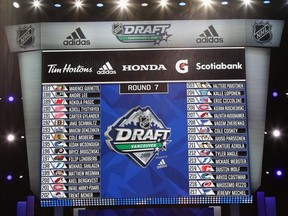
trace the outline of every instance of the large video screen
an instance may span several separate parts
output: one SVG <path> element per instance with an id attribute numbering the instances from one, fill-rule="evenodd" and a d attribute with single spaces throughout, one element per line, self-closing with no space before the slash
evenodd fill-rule
<path id="1" fill-rule="evenodd" d="M 42 52 L 42 88 L 41 193 L 41 206 L 137 205 L 150 204 L 178 204 L 251 203 L 249 168 L 249 146 L 245 64 L 245 51 L 242 47 L 231 49 L 175 49 L 131 50 L 47 51 Z"/>

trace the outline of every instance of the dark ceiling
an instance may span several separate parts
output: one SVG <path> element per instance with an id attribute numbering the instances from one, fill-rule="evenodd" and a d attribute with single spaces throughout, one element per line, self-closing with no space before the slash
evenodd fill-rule
<path id="1" fill-rule="evenodd" d="M 228 5 L 221 5 L 221 0 L 212 0 L 212 4 L 211 7 L 204 7 L 200 0 L 182 0 L 187 3 L 185 7 L 179 5 L 180 0 L 170 0 L 165 8 L 159 6 L 159 0 L 129 0 L 129 4 L 127 10 L 120 10 L 117 5 L 118 0 L 83 0 L 83 7 L 80 9 L 75 8 L 74 1 L 60 0 L 42 0 L 40 8 L 36 9 L 31 5 L 32 0 L 22 0 L 20 8 L 17 9 L 12 7 L 12 1 L 5 1 L 6 3 L 2 5 L 6 7 L 5 12 L 8 12 L 12 22 L 7 24 L 19 24 L 33 22 L 55 22 L 88 21 L 100 21 L 123 20 L 163 20 L 204 19 L 288 19 L 288 5 L 286 0 L 272 0 L 270 4 L 263 4 L 263 0 L 252 0 L 251 5 L 245 5 L 242 0 L 230 0 Z M 104 7 L 100 8 L 95 7 L 97 2 L 101 2 L 104 3 Z M 62 3 L 62 8 L 55 8 L 53 3 Z M 140 6 L 142 2 L 147 2 L 149 6 L 145 7 Z"/>

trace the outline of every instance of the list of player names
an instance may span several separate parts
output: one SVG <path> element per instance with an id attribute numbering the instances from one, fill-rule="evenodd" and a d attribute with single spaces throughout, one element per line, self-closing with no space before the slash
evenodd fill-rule
<path id="1" fill-rule="evenodd" d="M 189 195 L 241 196 L 249 195 L 248 145 L 246 105 L 245 82 L 235 82 L 193 82 L 187 83 L 187 105 L 188 143 L 189 185 Z"/>
<path id="2" fill-rule="evenodd" d="M 44 84 L 42 87 L 42 144 L 41 191 L 41 199 L 62 198 L 76 199 L 81 198 L 96 198 L 100 197 L 100 107 L 100 85 L 63 84 L 58 85 Z"/>

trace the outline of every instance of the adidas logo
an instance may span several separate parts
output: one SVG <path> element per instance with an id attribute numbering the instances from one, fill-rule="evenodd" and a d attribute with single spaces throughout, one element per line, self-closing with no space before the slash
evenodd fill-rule
<path id="1" fill-rule="evenodd" d="M 222 43 L 224 42 L 223 38 L 219 37 L 219 36 L 214 27 L 212 26 L 214 25 L 210 25 L 203 33 L 198 36 L 200 37 L 196 39 L 196 42 L 199 43 Z"/>
<path id="2" fill-rule="evenodd" d="M 115 71 L 109 62 L 106 62 L 97 72 L 97 74 L 101 75 L 110 74 L 116 74 L 116 69 Z"/>
<path id="3" fill-rule="evenodd" d="M 69 35 L 66 39 L 68 40 L 64 40 L 63 43 L 65 46 L 74 45 L 90 45 L 90 40 L 87 40 L 85 36 L 80 27 L 78 27 L 75 31 L 70 34 L 72 35 Z"/>
<path id="4" fill-rule="evenodd" d="M 167 166 L 166 161 L 165 163 L 164 159 L 162 159 L 157 166 L 157 169 L 164 168 L 168 167 Z"/>

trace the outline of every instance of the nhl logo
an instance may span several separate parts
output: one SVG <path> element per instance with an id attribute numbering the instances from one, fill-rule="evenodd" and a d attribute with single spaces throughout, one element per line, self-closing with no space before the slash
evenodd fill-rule
<path id="1" fill-rule="evenodd" d="M 272 40 L 272 35 L 271 28 L 272 28 L 271 24 L 268 23 L 270 22 L 263 23 L 265 22 L 261 22 L 259 23 L 255 23 L 253 26 L 253 37 L 257 42 L 262 43 L 266 43 Z"/>
<path id="2" fill-rule="evenodd" d="M 34 28 L 31 27 L 33 26 L 26 26 L 22 27 L 20 26 L 17 32 L 17 42 L 20 47 L 25 48 L 26 48 L 33 45 L 35 40 L 34 32 Z"/>
<path id="3" fill-rule="evenodd" d="M 139 126 L 144 129 L 146 129 L 150 128 L 150 118 L 146 116 L 140 116 L 139 119 Z"/>
<path id="4" fill-rule="evenodd" d="M 114 35 L 119 35 L 123 34 L 123 25 L 120 23 L 114 23 L 112 27 L 112 31 Z"/>

